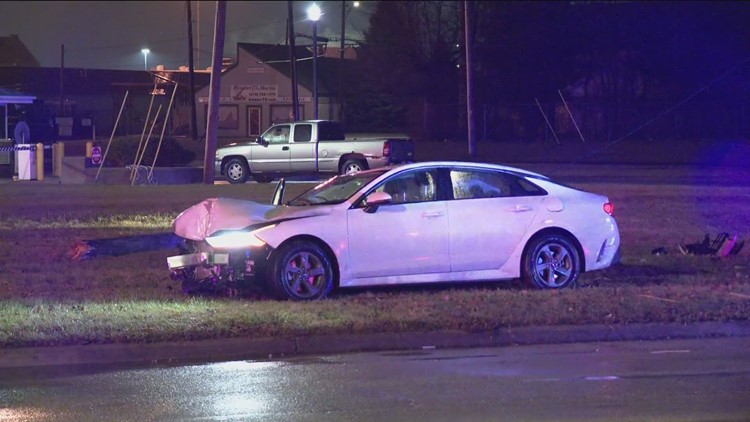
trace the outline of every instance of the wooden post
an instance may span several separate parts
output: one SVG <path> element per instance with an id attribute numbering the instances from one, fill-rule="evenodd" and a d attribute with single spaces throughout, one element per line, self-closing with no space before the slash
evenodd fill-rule
<path id="1" fill-rule="evenodd" d="M 472 29 L 470 15 L 470 1 L 464 1 L 464 30 L 465 58 L 466 88 L 467 119 L 468 152 L 470 157 L 475 158 L 477 154 L 476 153 L 475 124 L 473 104 L 473 71 L 471 51 L 471 41 Z"/>
<path id="2" fill-rule="evenodd" d="M 222 68 L 224 39 L 225 35 L 226 0 L 219 0 L 215 3 L 217 8 L 216 12 L 214 34 L 213 61 L 209 91 L 209 100 L 207 118 L 206 141 L 204 157 L 204 169 L 203 180 L 204 184 L 213 184 L 214 180 L 215 162 L 215 158 L 217 145 L 219 109 L 220 105 L 220 89 Z"/>
<path id="3" fill-rule="evenodd" d="M 36 157 L 36 175 L 38 181 L 44 181 L 44 146 L 41 142 L 36 144 L 36 149 L 35 153 Z"/>

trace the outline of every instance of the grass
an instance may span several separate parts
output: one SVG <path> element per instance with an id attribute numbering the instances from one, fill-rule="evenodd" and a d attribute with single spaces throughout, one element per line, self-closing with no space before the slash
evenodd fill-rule
<path id="1" fill-rule="evenodd" d="M 521 289 L 514 283 L 492 283 L 445 286 L 386 288 L 341 291 L 330 299 L 311 303 L 278 302 L 262 297 L 199 299 L 184 297 L 178 284 L 169 279 L 165 258 L 174 252 L 166 250 L 72 262 L 67 254 L 76 238 L 90 239 L 169 231 L 172 219 L 184 209 L 207 197 L 223 196 L 267 202 L 274 185 L 87 186 L 17 183 L 1 185 L 3 199 L 0 206 L 0 345 L 6 347 L 41 345 L 159 341 L 244 336 L 256 337 L 332 333 L 361 333 L 447 329 L 475 331 L 536 325 L 598 324 L 624 324 L 650 322 L 742 321 L 750 319 L 750 261 L 747 247 L 740 255 L 721 259 L 676 254 L 676 244 L 700 241 L 704 234 L 722 231 L 750 232 L 750 215 L 740 207 L 750 201 L 750 187 L 683 186 L 622 184 L 578 184 L 580 188 L 608 195 L 615 204 L 623 241 L 624 263 L 610 269 L 584 274 L 577 289 L 555 292 Z M 652 256 L 651 249 L 662 246 L 672 252 L 665 256 Z M 288 185 L 288 196 L 302 190 L 305 185 Z"/>

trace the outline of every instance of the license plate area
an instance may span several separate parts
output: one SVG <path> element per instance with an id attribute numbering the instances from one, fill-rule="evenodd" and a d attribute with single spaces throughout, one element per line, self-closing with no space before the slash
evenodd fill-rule
<path id="1" fill-rule="evenodd" d="M 175 270 L 185 268 L 200 266 L 227 265 L 229 262 L 229 253 L 217 253 L 201 252 L 201 253 L 174 256 L 166 258 L 170 270 Z"/>

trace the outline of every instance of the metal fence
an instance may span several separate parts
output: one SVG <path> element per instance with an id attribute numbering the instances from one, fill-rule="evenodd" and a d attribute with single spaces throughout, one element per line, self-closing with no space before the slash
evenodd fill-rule
<path id="1" fill-rule="evenodd" d="M 556 102 L 479 105 L 474 108 L 477 139 L 487 141 L 520 141 L 553 140 L 557 137 L 560 141 L 584 139 L 588 142 L 606 142 L 624 137 L 657 140 L 686 139 L 736 139 L 747 138 L 750 134 L 747 115 L 750 109 L 741 99 L 721 99 L 684 102 L 652 101 L 644 100 L 619 103 L 588 99 L 566 99 L 566 104 L 561 101 Z M 424 104 L 421 122 L 412 122 L 412 132 L 422 140 L 455 140 L 466 139 L 466 106 L 462 104 Z"/>

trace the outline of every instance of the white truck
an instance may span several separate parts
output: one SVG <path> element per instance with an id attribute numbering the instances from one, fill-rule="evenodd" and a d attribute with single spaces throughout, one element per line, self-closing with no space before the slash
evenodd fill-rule
<path id="1" fill-rule="evenodd" d="M 307 120 L 296 122 L 273 124 L 254 142 L 231 143 L 217 149 L 215 161 L 216 175 L 225 177 L 230 183 L 245 183 L 251 175 L 257 182 L 265 183 L 270 182 L 276 177 L 293 175 L 346 174 L 372 168 L 415 161 L 414 144 L 413 139 L 396 137 L 358 138 L 346 139 L 341 126 L 338 122 L 326 120 Z"/>

